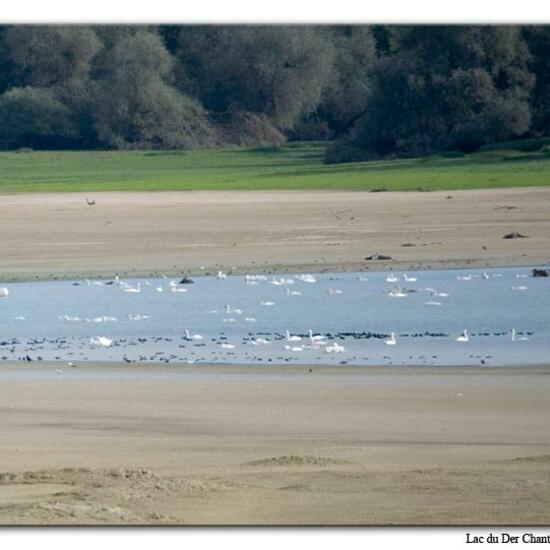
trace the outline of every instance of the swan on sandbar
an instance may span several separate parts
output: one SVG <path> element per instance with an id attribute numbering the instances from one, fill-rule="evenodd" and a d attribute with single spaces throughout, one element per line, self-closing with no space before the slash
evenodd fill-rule
<path id="1" fill-rule="evenodd" d="M 457 337 L 456 340 L 458 342 L 468 342 L 469 340 L 469 335 L 467 330 L 465 329 L 464 328 L 462 335 Z"/>

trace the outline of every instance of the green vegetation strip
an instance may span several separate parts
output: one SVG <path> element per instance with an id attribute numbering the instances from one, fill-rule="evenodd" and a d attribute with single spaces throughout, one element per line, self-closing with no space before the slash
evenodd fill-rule
<path id="1" fill-rule="evenodd" d="M 489 150 L 470 155 L 446 154 L 427 157 L 327 165 L 323 163 L 325 143 L 298 143 L 281 147 L 243 150 L 143 151 L 63 152 L 0 152 L 0 193 L 40 192 L 201 190 L 287 190 L 296 189 L 368 190 L 379 189 L 394 191 L 453 189 L 468 189 L 550 185 L 550 151 L 544 146 L 536 151 L 513 149 Z"/>

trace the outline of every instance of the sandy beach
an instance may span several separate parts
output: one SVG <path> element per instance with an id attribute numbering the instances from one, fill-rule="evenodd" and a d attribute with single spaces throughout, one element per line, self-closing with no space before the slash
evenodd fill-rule
<path id="1" fill-rule="evenodd" d="M 550 518 L 550 367 L 500 368 L 384 368 L 258 367 L 79 365 L 76 369 L 49 363 L 36 366 L 4 364 L 0 367 L 1 426 L 0 524 L 345 524 L 349 525 L 394 524 L 549 524 Z"/>
<path id="2" fill-rule="evenodd" d="M 385 367 L 295 367 L 83 364 L 44 363 L 0 363 L 0 457 L 0 524 L 377 525 L 549 524 L 550 517 L 550 367 L 497 368 Z M 4 195 L 0 201 L 1 279 L 6 280 L 182 274 L 211 274 L 217 271 L 253 272 L 398 269 L 541 264 L 550 261 L 550 188 L 419 193 L 285 192 L 94 193 L 86 196 L 97 204 L 89 207 L 83 194 Z M 391 256 L 392 260 L 370 261 L 364 258 L 377 253 Z M 529 238 L 503 239 L 512 230 Z"/>
<path id="3" fill-rule="evenodd" d="M 181 274 L 215 273 L 218 269 L 237 272 L 325 271 L 503 265 L 531 265 L 550 262 L 550 187 L 469 191 L 386 193 L 349 192 L 184 192 L 3 195 L 0 204 L 0 230 L 2 247 L 1 280 L 42 279 L 89 276 Z M 369 261 L 364 258 L 377 253 L 390 256 L 392 260 Z M 515 231 L 530 238 L 504 240 L 504 234 Z M 88 207 L 86 196 L 97 204 Z"/>

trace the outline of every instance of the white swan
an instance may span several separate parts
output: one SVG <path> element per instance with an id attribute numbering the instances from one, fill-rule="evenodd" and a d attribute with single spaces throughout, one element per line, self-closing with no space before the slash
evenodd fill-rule
<path id="1" fill-rule="evenodd" d="M 389 297 L 396 297 L 398 298 L 407 297 L 408 295 L 404 290 L 403 288 L 399 287 L 392 289 L 388 294 Z"/>
<path id="2" fill-rule="evenodd" d="M 191 335 L 188 329 L 185 329 L 185 336 L 186 340 L 202 340 L 203 338 L 203 336 L 199 334 L 195 334 Z"/>
<path id="3" fill-rule="evenodd" d="M 303 282 L 313 284 L 311 283 L 316 283 L 316 279 L 313 275 L 307 274 L 298 274 L 300 275 L 295 275 L 295 278 L 300 281 Z"/>
<path id="4" fill-rule="evenodd" d="M 396 345 L 397 341 L 396 340 L 395 332 L 392 332 L 390 338 L 384 341 L 385 344 L 388 345 Z"/>
<path id="5" fill-rule="evenodd" d="M 342 294 L 343 292 L 343 291 L 339 289 L 335 289 L 329 288 L 327 291 L 328 293 L 332 295 L 335 294 Z"/>
<path id="6" fill-rule="evenodd" d="M 0 290 L 0 298 L 4 298 L 9 296 L 9 292 L 8 288 L 4 287 L 1 287 Z"/>
<path id="7" fill-rule="evenodd" d="M 309 329 L 309 338 L 312 343 L 315 342 L 322 342 L 325 338 L 325 336 L 323 335 L 314 335 L 311 329 Z"/>
<path id="8" fill-rule="evenodd" d="M 216 278 L 220 280 L 228 278 L 227 277 L 227 275 L 221 271 L 218 271 Z"/>
<path id="9" fill-rule="evenodd" d="M 293 335 L 291 337 L 289 330 L 286 330 L 286 340 L 290 342 L 297 342 L 302 340 L 303 339 L 299 336 Z"/>
<path id="10" fill-rule="evenodd" d="M 257 346 L 260 345 L 266 345 L 271 343 L 271 341 L 265 338 L 261 337 L 253 340 L 251 340 L 251 342 L 252 344 Z"/>
<path id="11" fill-rule="evenodd" d="M 137 286 L 133 287 L 124 288 L 124 291 L 130 293 L 140 293 L 141 291 L 141 283 L 138 283 Z"/>
<path id="12" fill-rule="evenodd" d="M 328 353 L 340 353 L 345 351 L 345 347 L 344 346 L 340 346 L 336 341 L 333 345 L 327 345 L 324 350 Z"/>
<path id="13" fill-rule="evenodd" d="M 518 336 L 515 328 L 512 328 L 512 341 L 529 341 L 530 339 L 529 337 L 525 336 Z"/>
<path id="14" fill-rule="evenodd" d="M 221 346 L 222 348 L 227 349 L 234 349 L 236 345 L 227 343 L 222 343 Z"/>
<path id="15" fill-rule="evenodd" d="M 469 335 L 467 330 L 465 329 L 464 328 L 462 335 L 456 338 L 456 341 L 459 342 L 468 342 L 469 340 Z"/>
<path id="16" fill-rule="evenodd" d="M 187 289 L 183 288 L 178 288 L 174 286 L 171 285 L 170 288 L 171 292 L 176 293 L 186 293 L 187 291 Z"/>
<path id="17" fill-rule="evenodd" d="M 269 307 L 270 306 L 274 306 L 275 304 L 274 302 L 270 301 L 261 301 L 260 304 L 261 306 L 265 306 Z"/>
<path id="18" fill-rule="evenodd" d="M 95 339 L 93 338 L 90 339 L 90 343 L 94 345 L 99 345 L 104 347 L 108 347 L 111 346 L 113 341 L 111 339 L 104 337 L 100 336 Z"/>
<path id="19" fill-rule="evenodd" d="M 285 345 L 284 348 L 286 350 L 295 352 L 299 352 L 303 351 L 304 347 L 305 346 L 295 346 Z"/>
<path id="20" fill-rule="evenodd" d="M 285 291 L 287 295 L 296 295 L 294 296 L 302 295 L 302 293 L 303 292 L 294 290 L 292 291 L 288 288 L 286 288 Z"/>
<path id="21" fill-rule="evenodd" d="M 226 304 L 225 306 L 225 310 L 227 314 L 235 314 L 239 315 L 243 313 L 243 312 L 241 309 L 231 308 L 230 305 Z"/>
<path id="22" fill-rule="evenodd" d="M 416 282 L 417 280 L 417 278 L 415 277 L 408 277 L 407 274 L 404 274 L 403 277 L 406 282 Z"/>
<path id="23" fill-rule="evenodd" d="M 397 276 L 393 274 L 391 274 L 387 276 L 385 280 L 387 281 L 385 282 L 397 282 L 399 280 Z"/>

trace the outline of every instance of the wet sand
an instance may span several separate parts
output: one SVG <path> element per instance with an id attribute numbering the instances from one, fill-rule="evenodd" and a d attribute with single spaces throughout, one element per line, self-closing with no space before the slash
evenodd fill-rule
<path id="1" fill-rule="evenodd" d="M 550 512 L 550 367 L 498 368 L 397 368 L 253 367 L 79 365 L 75 368 L 51 364 L 1 364 L 0 405 L 2 416 L 0 427 L 0 524 L 330 524 L 365 525 L 378 524 L 549 524 Z"/>
<path id="2" fill-rule="evenodd" d="M 351 270 L 469 266 L 535 265 L 550 262 L 550 188 L 530 188 L 465 191 L 386 193 L 350 192 L 183 192 L 2 195 L 0 202 L 0 241 L 2 252 L 0 280 L 94 276 L 180 274 L 214 273 L 218 270 L 244 272 Z M 391 261 L 368 261 L 364 258 L 376 253 L 391 256 Z M 502 236 L 514 230 L 530 238 L 505 240 Z M 96 202 L 95 206 L 87 206 L 86 197 Z"/>

